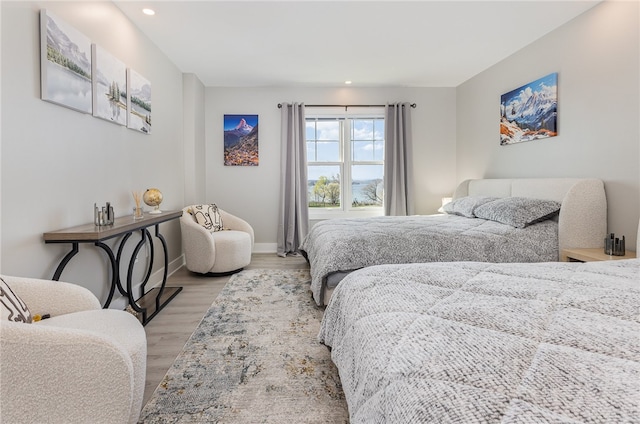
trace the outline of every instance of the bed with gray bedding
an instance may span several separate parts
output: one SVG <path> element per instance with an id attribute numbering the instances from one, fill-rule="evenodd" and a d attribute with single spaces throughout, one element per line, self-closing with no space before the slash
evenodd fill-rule
<path id="1" fill-rule="evenodd" d="M 558 261 L 562 248 L 590 247 L 594 248 L 602 246 L 606 228 L 606 200 L 602 181 L 595 179 L 500 179 L 466 180 L 457 187 L 453 200 L 460 206 L 445 214 L 402 217 L 384 217 L 325 220 L 314 225 L 299 247 L 310 265 L 312 294 L 317 304 L 326 306 L 334 288 L 348 273 L 364 267 L 383 264 L 419 263 L 441 261 L 528 262 Z M 547 204 L 539 211 L 540 203 L 546 203 L 557 203 L 556 213 L 547 213 Z M 539 202 L 534 205 L 515 203 L 524 199 Z M 528 218 L 527 212 L 541 212 Z"/>
<path id="2" fill-rule="evenodd" d="M 338 368 L 349 409 L 351 423 L 629 423 L 640 421 L 640 259 L 625 260 L 583 263 L 555 262 L 551 263 L 503 264 L 468 262 L 383 265 L 362 269 L 347 275 L 335 290 L 325 311 L 318 340 L 330 347 L 332 359 Z"/>
<path id="3" fill-rule="evenodd" d="M 325 288 L 333 289 L 339 281 L 331 281 L 334 274 L 340 276 L 357 269 L 382 263 L 391 264 L 435 262 L 463 260 L 495 262 L 534 262 L 555 261 L 558 257 L 557 222 L 549 220 L 523 228 L 516 228 L 490 220 L 469 218 L 456 215 L 445 214 L 439 215 L 400 217 L 378 217 L 366 219 L 335 219 L 317 224 L 303 246 L 304 251 L 314 252 L 309 256 L 312 281 L 312 292 L 318 304 L 323 304 Z"/>

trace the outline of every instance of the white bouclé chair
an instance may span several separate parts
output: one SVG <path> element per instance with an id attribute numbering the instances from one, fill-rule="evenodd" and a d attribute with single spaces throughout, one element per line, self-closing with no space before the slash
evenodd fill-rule
<path id="1" fill-rule="evenodd" d="M 98 299 L 88 290 L 78 285 L 48 280 L 2 276 L 5 283 L 2 290 L 3 316 L 0 322 L 0 423 L 136 423 L 141 410 L 145 386 L 147 345 L 145 331 L 138 319 L 123 310 L 102 309 Z M 6 292 L 22 301 L 31 315 L 51 316 L 33 323 L 10 321 L 11 317 L 5 317 Z"/>
<path id="2" fill-rule="evenodd" d="M 250 264 L 254 241 L 254 232 L 252 227 L 248 222 L 221 209 L 217 208 L 223 229 L 216 231 L 210 228 L 211 222 L 206 226 L 198 223 L 194 214 L 195 208 L 209 205 L 194 205 L 183 208 L 183 214 L 180 220 L 182 242 L 187 270 L 202 274 L 228 274 L 240 271 L 244 267 Z"/>

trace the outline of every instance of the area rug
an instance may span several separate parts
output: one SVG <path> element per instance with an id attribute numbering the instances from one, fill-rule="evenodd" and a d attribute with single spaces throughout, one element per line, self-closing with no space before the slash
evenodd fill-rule
<path id="1" fill-rule="evenodd" d="M 348 423 L 348 412 L 337 370 L 331 361 L 329 349 L 316 340 L 323 312 L 311 298 L 309 270 L 246 270 L 231 277 L 200 323 L 142 411 L 139 423 Z"/>

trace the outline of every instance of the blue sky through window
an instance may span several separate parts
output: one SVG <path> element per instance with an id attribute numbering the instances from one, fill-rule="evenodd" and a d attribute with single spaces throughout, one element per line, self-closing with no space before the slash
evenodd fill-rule
<path id="1" fill-rule="evenodd" d="M 340 136 L 341 126 L 339 120 L 308 120 L 306 124 L 307 154 L 307 162 L 340 162 Z M 384 119 L 372 119 L 353 119 L 351 131 L 352 146 L 352 160 L 357 161 L 384 161 Z M 358 171 L 352 166 L 352 179 L 357 180 L 382 179 L 382 165 L 362 165 L 357 167 Z M 310 166 L 308 178 L 314 180 L 321 176 L 331 177 L 337 173 L 336 167 Z"/>

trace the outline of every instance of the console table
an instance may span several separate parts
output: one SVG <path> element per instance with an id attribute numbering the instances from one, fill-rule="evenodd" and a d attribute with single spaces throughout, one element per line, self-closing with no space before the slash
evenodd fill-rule
<path id="1" fill-rule="evenodd" d="M 183 211 L 167 211 L 157 214 L 146 214 L 140 219 L 134 219 L 133 215 L 114 219 L 114 224 L 106 226 L 97 226 L 93 224 L 87 224 L 51 232 L 43 233 L 44 243 L 71 243 L 71 250 L 63 257 L 54 274 L 53 280 L 58 280 L 67 264 L 79 252 L 79 243 L 92 243 L 103 250 L 108 256 L 112 273 L 111 284 L 108 297 L 103 307 L 107 308 L 110 304 L 117 287 L 121 295 L 126 296 L 131 307 L 140 314 L 142 323 L 146 324 L 167 304 L 181 291 L 183 287 L 165 287 L 168 273 L 168 255 L 166 241 L 159 231 L 159 224 L 179 218 Z M 154 259 L 154 250 L 152 237 L 148 229 L 155 226 L 155 237 L 159 239 L 163 247 L 164 259 L 164 273 L 161 285 L 145 292 L 145 287 L 150 277 Z M 135 260 L 140 250 L 148 240 L 150 247 L 149 265 L 141 285 L 139 298 L 135 300 L 132 288 L 132 279 Z M 142 237 L 135 247 L 128 264 L 126 284 L 126 290 L 123 286 L 120 277 L 120 265 L 125 244 L 135 231 L 140 231 Z M 124 236 L 117 245 L 116 255 L 104 241 L 120 236 Z"/>

